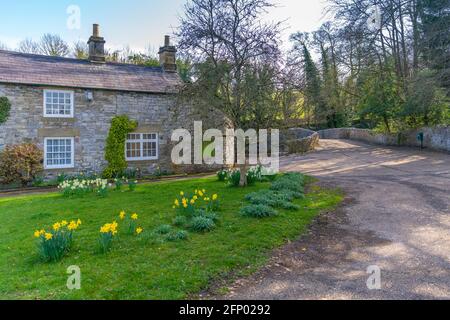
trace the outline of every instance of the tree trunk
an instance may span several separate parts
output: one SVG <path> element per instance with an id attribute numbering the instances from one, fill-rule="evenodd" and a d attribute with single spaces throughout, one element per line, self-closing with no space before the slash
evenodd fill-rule
<path id="1" fill-rule="evenodd" d="M 246 187 L 248 185 L 247 178 L 247 173 L 248 169 L 246 164 L 240 166 L 240 187 Z"/>

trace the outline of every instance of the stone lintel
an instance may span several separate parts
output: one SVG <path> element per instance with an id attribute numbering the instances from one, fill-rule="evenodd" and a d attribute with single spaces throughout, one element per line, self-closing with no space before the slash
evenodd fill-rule
<path id="1" fill-rule="evenodd" d="M 71 128 L 70 129 L 54 128 L 39 128 L 38 131 L 38 135 L 40 138 L 49 137 L 79 137 L 80 135 L 80 130 Z"/>

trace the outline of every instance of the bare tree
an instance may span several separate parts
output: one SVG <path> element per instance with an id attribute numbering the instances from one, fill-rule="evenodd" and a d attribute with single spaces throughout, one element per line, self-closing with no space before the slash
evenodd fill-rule
<path id="1" fill-rule="evenodd" d="M 27 38 L 19 43 L 18 49 L 17 49 L 19 52 L 33 54 L 38 54 L 40 53 L 40 49 L 39 44 L 31 39 Z"/>
<path id="2" fill-rule="evenodd" d="M 45 55 L 53 56 L 57 56 L 64 57 L 69 55 L 69 48 L 68 44 L 58 35 L 46 34 L 41 38 L 39 45 L 40 52 Z"/>
<path id="3" fill-rule="evenodd" d="M 89 56 L 89 51 L 87 43 L 86 43 L 82 41 L 78 41 L 73 44 L 72 54 L 74 58 L 81 59 L 87 59 Z"/>
<path id="4" fill-rule="evenodd" d="M 245 129 L 255 124 L 255 108 L 263 104 L 254 105 L 254 100 L 248 98 L 252 86 L 260 92 L 261 87 L 255 87 L 253 82 L 259 79 L 259 75 L 267 71 L 262 66 L 275 66 L 280 56 L 279 45 L 280 23 L 274 23 L 270 24 L 262 22 L 261 16 L 274 6 L 271 1 L 265 0 L 190 0 L 185 6 L 185 15 L 180 21 L 180 26 L 177 33 L 180 49 L 191 58 L 194 64 L 196 81 L 186 85 L 186 92 L 191 100 L 195 101 L 197 106 L 203 106 L 206 110 L 215 109 L 226 115 L 234 127 Z M 241 186 L 246 186 L 246 165 L 242 165 L 241 170 Z"/>

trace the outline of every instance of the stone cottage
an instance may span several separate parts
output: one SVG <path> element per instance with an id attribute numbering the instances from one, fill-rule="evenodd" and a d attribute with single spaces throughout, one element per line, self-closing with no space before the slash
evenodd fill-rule
<path id="1" fill-rule="evenodd" d="M 60 172 L 75 173 L 92 171 L 99 172 L 106 166 L 104 155 L 106 141 L 112 118 L 118 115 L 127 115 L 139 124 L 138 129 L 127 137 L 125 155 L 130 167 L 139 168 L 152 173 L 158 166 L 163 170 L 176 171 L 171 166 L 171 134 L 173 129 L 189 126 L 188 110 L 174 106 L 175 96 L 180 79 L 177 73 L 176 58 L 176 48 L 170 44 L 170 38 L 166 36 L 164 46 L 159 49 L 161 67 L 151 67 L 105 62 L 105 40 L 100 36 L 98 25 L 94 25 L 93 34 L 89 40 L 89 60 L 84 60 L 0 51 L 0 95 L 8 98 L 11 103 L 10 118 L 0 126 L 0 148 L 5 145 L 32 142 L 41 147 L 44 152 L 44 168 L 48 177 Z"/>

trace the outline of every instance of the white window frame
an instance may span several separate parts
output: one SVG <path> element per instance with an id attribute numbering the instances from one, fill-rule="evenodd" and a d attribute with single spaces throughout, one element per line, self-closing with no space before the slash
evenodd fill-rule
<path id="1" fill-rule="evenodd" d="M 159 158 L 159 134 L 154 132 L 146 133 L 133 133 L 133 132 L 129 134 L 140 135 L 140 139 L 128 139 L 128 135 L 125 145 L 125 155 L 126 161 L 141 161 L 154 160 L 158 160 Z M 139 143 L 140 143 L 140 152 L 141 156 L 139 157 L 128 157 L 127 154 L 127 143 L 134 143 L 132 142 Z M 144 144 L 146 142 L 155 142 L 156 144 L 156 156 L 152 157 L 145 157 L 143 156 Z M 156 135 L 156 139 L 143 139 L 144 134 L 145 135 Z"/>
<path id="2" fill-rule="evenodd" d="M 74 168 L 75 166 L 75 148 L 74 137 L 48 137 L 44 138 L 44 169 L 67 169 Z M 47 165 L 47 148 L 48 140 L 71 140 L 71 162 L 70 164 L 62 165 Z"/>
<path id="3" fill-rule="evenodd" d="M 43 116 L 46 118 L 73 118 L 74 116 L 74 91 L 64 90 L 59 90 L 47 89 L 43 91 Z M 46 101 L 47 97 L 47 93 L 59 93 L 70 94 L 71 100 L 70 110 L 70 114 L 69 115 L 51 114 L 47 114 L 47 105 Z"/>

